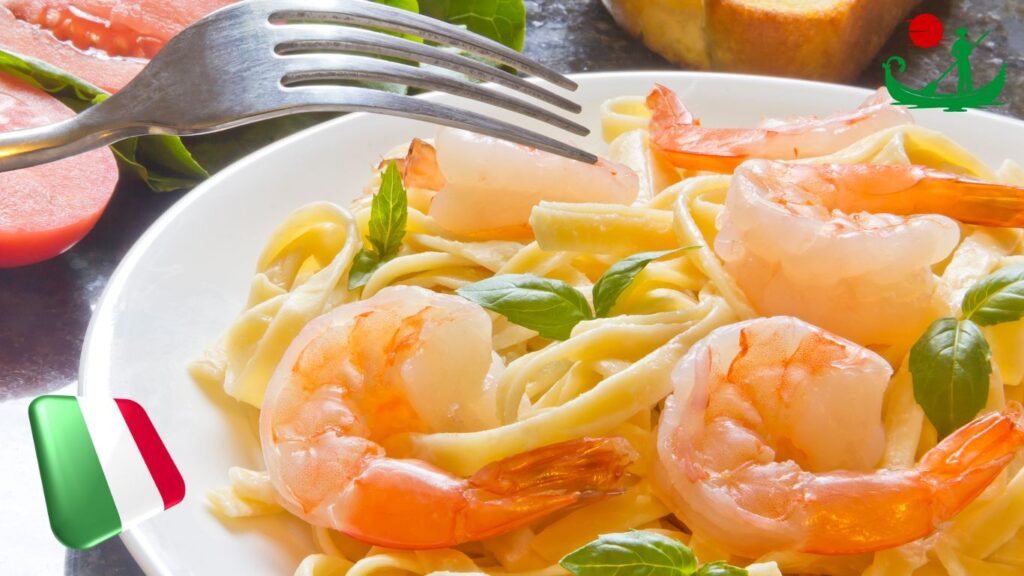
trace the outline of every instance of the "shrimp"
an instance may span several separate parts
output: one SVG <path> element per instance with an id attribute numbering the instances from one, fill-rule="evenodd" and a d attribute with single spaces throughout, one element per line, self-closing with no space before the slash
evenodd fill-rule
<path id="1" fill-rule="evenodd" d="M 533 207 L 543 201 L 631 204 L 639 193 L 639 179 L 636 173 L 625 166 L 604 160 L 592 165 L 566 159 L 556 155 L 490 137 L 449 128 L 441 128 L 435 142 L 439 169 L 447 183 L 433 199 L 428 212 L 441 226 L 455 233 L 467 236 L 493 238 L 497 237 L 518 238 L 531 236 L 529 218 Z"/>
<path id="2" fill-rule="evenodd" d="M 883 129 L 913 122 L 912 116 L 906 110 L 891 105 L 888 93 L 882 88 L 855 110 L 822 117 L 805 117 L 763 122 L 759 128 L 703 128 L 693 117 L 672 90 L 657 84 L 647 99 L 647 107 L 652 113 L 650 127 L 652 146 L 666 156 L 671 163 L 680 168 L 726 172 L 730 172 L 747 158 L 790 159 L 820 156 L 840 150 L 871 134 Z"/>
<path id="3" fill-rule="evenodd" d="M 959 243 L 960 229 L 953 217 L 964 223 L 1014 227 L 1024 225 L 1024 189 L 964 178 L 919 166 L 795 164 L 775 161 L 751 160 L 738 167 L 732 178 L 715 250 L 760 313 L 794 315 L 864 345 L 897 345 L 913 339 L 938 315 L 948 313 L 935 296 L 937 281 L 930 266 L 945 259 Z"/>
<path id="4" fill-rule="evenodd" d="M 487 465 L 465 480 L 423 461 L 390 456 L 406 433 L 473 431 L 498 425 L 493 385 L 486 383 L 493 361 L 490 319 L 483 309 L 467 300 L 415 287 L 389 287 L 367 300 L 344 305 L 308 323 L 286 352 L 270 381 L 260 417 L 260 438 L 268 472 L 283 507 L 313 525 L 330 527 L 369 544 L 410 549 L 445 547 L 497 535 L 587 499 L 622 492 L 626 468 L 637 456 L 623 438 L 579 439 L 526 452 Z"/>
<path id="5" fill-rule="evenodd" d="M 381 161 L 377 168 L 378 171 L 383 171 L 391 160 L 396 161 L 404 186 L 408 188 L 418 188 L 436 192 L 442 189 L 446 184 L 445 179 L 437 164 L 436 155 L 436 150 L 431 143 L 415 137 L 411 142 L 405 156 L 397 159 L 386 159 Z"/>
<path id="6" fill-rule="evenodd" d="M 1024 415 L 1019 404 L 1004 411 L 982 415 L 947 437 L 910 469 L 875 469 L 884 449 L 883 398 L 892 368 L 877 354 L 795 318 L 771 316 L 719 328 L 695 345 L 671 372 L 674 386 L 658 425 L 655 483 L 676 515 L 692 529 L 708 536 L 734 554 L 754 558 L 770 551 L 794 551 L 821 554 L 860 554 L 893 547 L 924 537 L 973 501 L 1002 471 L 1024 444 Z"/>

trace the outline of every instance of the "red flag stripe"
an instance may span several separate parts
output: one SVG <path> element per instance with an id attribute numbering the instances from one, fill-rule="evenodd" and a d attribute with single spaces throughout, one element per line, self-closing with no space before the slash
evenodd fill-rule
<path id="1" fill-rule="evenodd" d="M 162 498 L 165 510 L 181 502 L 185 494 L 185 485 L 183 479 L 146 412 L 137 402 L 125 399 L 115 399 L 121 413 Z"/>

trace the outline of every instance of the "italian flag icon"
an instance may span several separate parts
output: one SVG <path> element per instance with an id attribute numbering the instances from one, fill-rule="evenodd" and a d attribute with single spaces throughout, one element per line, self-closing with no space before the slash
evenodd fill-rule
<path id="1" fill-rule="evenodd" d="M 91 547 L 180 502 L 186 493 L 183 479 L 144 409 L 132 400 L 98 397 L 42 396 L 33 401 L 29 408 L 30 421 L 51 528 L 55 536 L 66 546 L 79 549 Z"/>

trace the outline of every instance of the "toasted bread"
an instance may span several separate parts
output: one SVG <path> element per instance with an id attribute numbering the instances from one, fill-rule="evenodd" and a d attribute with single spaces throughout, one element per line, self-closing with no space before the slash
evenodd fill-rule
<path id="1" fill-rule="evenodd" d="M 856 77 L 871 60 L 895 28 L 920 0 L 602 0 L 616 21 L 631 33 L 641 38 L 648 47 L 674 62 L 693 68 L 769 74 L 846 82 Z"/>

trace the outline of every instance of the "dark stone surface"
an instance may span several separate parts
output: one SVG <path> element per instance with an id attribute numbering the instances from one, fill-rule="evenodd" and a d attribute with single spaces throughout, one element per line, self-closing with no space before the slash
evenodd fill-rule
<path id="1" fill-rule="evenodd" d="M 0 271 L 0 401 L 38 395 L 75 381 L 83 337 L 92 309 L 116 264 L 146 227 L 183 194 L 157 194 L 148 191 L 139 182 L 123 182 L 95 230 L 74 249 L 52 261 L 15 270 Z M 564 72 L 630 69 L 673 69 L 672 65 L 620 31 L 597 0 L 527 0 L 530 19 L 526 53 Z M 975 54 L 977 83 L 988 80 L 1001 59 L 1009 63 L 1008 80 L 1004 95 L 1006 106 L 996 111 L 1024 117 L 1024 3 L 1019 0 L 969 0 L 962 2 L 932 0 L 922 4 L 919 10 L 937 13 L 949 29 L 966 25 L 974 37 L 986 29 L 993 32 Z M 128 576 L 142 574 L 118 539 L 86 552 L 68 551 L 65 573 L 76 575 Z M 902 55 L 910 62 L 906 84 L 919 87 L 935 79 L 952 61 L 945 49 L 921 50 L 910 46 L 902 25 L 881 52 L 882 56 Z M 881 55 L 863 76 L 860 83 L 872 87 L 882 83 Z"/>

